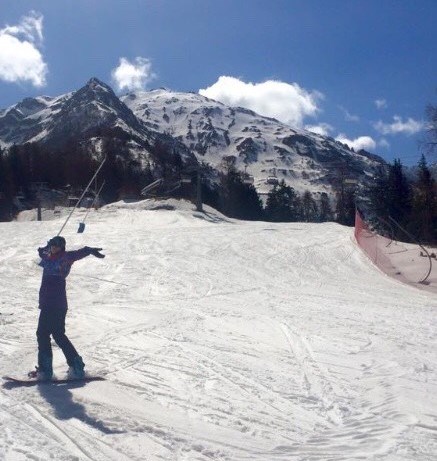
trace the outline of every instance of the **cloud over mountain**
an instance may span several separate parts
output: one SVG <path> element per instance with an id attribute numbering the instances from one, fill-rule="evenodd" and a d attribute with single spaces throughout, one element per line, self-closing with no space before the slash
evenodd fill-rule
<path id="1" fill-rule="evenodd" d="M 363 149 L 367 151 L 374 151 L 376 147 L 376 142 L 369 136 L 361 136 L 354 139 L 349 139 L 343 134 L 339 134 L 336 138 L 336 140 L 342 143 L 347 145 L 352 148 L 356 151 Z"/>
<path id="2" fill-rule="evenodd" d="M 26 16 L 22 17 L 18 25 L 7 26 L 0 30 L 0 79 L 9 82 L 29 82 L 33 85 L 38 87 L 46 85 L 46 77 L 48 69 L 43 57 L 39 49 L 43 39 L 43 16 L 39 13 L 32 11 Z"/>
<path id="3" fill-rule="evenodd" d="M 132 91 L 144 89 L 148 83 L 157 76 L 152 71 L 152 65 L 149 59 L 141 57 L 136 57 L 132 63 L 126 57 L 120 57 L 119 66 L 112 70 L 111 75 L 113 80 L 119 91 L 124 90 Z"/>
<path id="4" fill-rule="evenodd" d="M 318 123 L 320 124 L 312 125 L 306 125 L 304 128 L 309 131 L 324 136 L 330 136 L 333 130 L 333 128 L 330 124 L 326 123 Z"/>
<path id="5" fill-rule="evenodd" d="M 240 106 L 254 111 L 265 116 L 275 118 L 282 122 L 295 127 L 303 127 L 305 117 L 313 117 L 317 115 L 320 110 L 318 106 L 319 102 L 323 99 L 322 93 L 315 91 L 310 92 L 295 83 L 290 84 L 285 82 L 270 80 L 260 83 L 247 83 L 237 78 L 228 76 L 220 76 L 216 83 L 205 89 L 200 89 L 199 94 L 231 106 Z"/>

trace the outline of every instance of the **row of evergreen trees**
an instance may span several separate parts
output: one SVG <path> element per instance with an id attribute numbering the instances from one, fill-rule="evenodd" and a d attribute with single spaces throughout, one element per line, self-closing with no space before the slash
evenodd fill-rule
<path id="1" fill-rule="evenodd" d="M 99 165 L 99 160 L 91 156 L 85 144 L 77 143 L 63 148 L 62 152 L 56 152 L 37 144 L 29 144 L 14 146 L 7 151 L 0 151 L 0 220 L 11 220 L 17 209 L 14 205 L 14 198 L 19 194 L 28 206 L 36 206 L 39 192 L 32 187 L 35 183 L 45 183 L 49 189 L 69 191 L 79 190 L 85 186 Z M 227 215 L 238 219 L 280 221 L 286 222 L 295 221 L 319 222 L 333 220 L 333 213 L 327 194 L 322 194 L 320 202 L 316 202 L 309 191 L 300 196 L 292 187 L 288 186 L 282 181 L 271 190 L 264 205 L 253 185 L 245 183 L 245 176 L 230 162 L 214 181 L 207 181 L 215 174 L 206 164 L 200 166 L 203 175 L 202 188 L 203 201 Z M 103 138 L 101 149 L 106 154 L 106 162 L 99 175 L 100 183 L 105 179 L 105 186 L 102 192 L 102 199 L 106 202 L 112 202 L 124 197 L 140 198 L 141 189 L 154 180 L 156 175 L 164 179 L 164 185 L 176 184 L 184 167 L 180 156 L 171 152 L 163 145 L 158 143 L 148 149 L 154 164 L 153 173 L 149 164 L 143 165 L 132 159 L 125 141 L 113 138 Z M 193 185 L 175 190 L 170 195 L 192 199 L 195 191 L 195 177 Z"/>
<path id="2" fill-rule="evenodd" d="M 274 186 L 268 194 L 264 205 L 253 185 L 245 183 L 245 175 L 232 167 L 220 175 L 219 186 L 217 192 L 217 201 L 210 203 L 226 215 L 240 219 L 253 220 L 263 220 L 275 222 L 322 222 L 334 220 L 334 215 L 327 193 L 321 194 L 321 199 L 318 203 L 308 190 L 301 195 L 283 181 Z"/>
<path id="3" fill-rule="evenodd" d="M 408 239 L 407 233 L 422 243 L 437 243 L 437 186 L 423 154 L 417 166 L 417 171 L 412 179 L 407 176 L 401 162 L 398 158 L 386 168 L 381 168 L 374 179 L 374 184 L 369 189 L 366 194 L 369 200 L 368 209 L 370 219 L 374 218 L 376 227 L 384 227 L 384 223 L 388 225 L 385 229 L 392 237 L 403 240 Z M 397 225 L 392 220 L 396 221 Z"/>
<path id="4" fill-rule="evenodd" d="M 214 181 L 206 181 L 215 174 L 207 165 L 200 165 L 204 178 L 202 189 L 203 201 L 230 217 L 251 220 L 264 220 L 276 222 L 322 222 L 335 220 L 341 224 L 354 225 L 356 195 L 354 190 L 340 187 L 337 193 L 335 210 L 331 205 L 328 195 L 323 193 L 317 202 L 309 191 L 300 194 L 283 181 L 273 187 L 263 202 L 253 185 L 245 183 L 245 175 L 237 170 L 233 161 L 223 164 L 223 172 L 217 175 Z M 14 199 L 18 194 L 23 195 L 30 206 L 35 206 L 37 198 L 31 186 L 36 182 L 45 182 L 52 189 L 62 190 L 68 186 L 71 190 L 84 188 L 100 162 L 91 156 L 85 144 L 78 143 L 65 147 L 62 152 L 55 152 L 37 144 L 14 146 L 7 152 L 0 152 L 0 220 L 11 220 L 15 211 Z M 419 240 L 425 242 L 437 242 L 437 200 L 436 185 L 423 155 L 417 167 L 416 178 L 409 180 L 399 159 L 392 164 L 381 168 L 375 177 L 373 186 L 360 192 L 359 205 L 366 209 L 370 217 L 377 218 L 387 221 L 391 217 Z M 112 202 L 124 197 L 139 198 L 141 189 L 154 180 L 156 175 L 163 178 L 167 185 L 176 183 L 184 167 L 181 157 L 159 143 L 149 148 L 154 165 L 153 174 L 151 167 L 132 160 L 126 140 L 109 137 L 103 138 L 101 149 L 107 160 L 99 176 L 100 181 L 105 180 L 102 197 L 105 202 Z M 195 192 L 195 179 L 193 185 L 172 191 L 171 195 L 192 199 Z M 404 234 L 396 227 L 394 238 L 406 238 Z"/>
<path id="5" fill-rule="evenodd" d="M 27 206 L 36 206 L 39 199 L 38 194 L 38 188 L 34 187 L 36 183 L 45 183 L 49 189 L 74 192 L 82 190 L 90 180 L 100 163 L 100 159 L 91 157 L 88 147 L 79 143 L 64 147 L 61 152 L 48 149 L 40 145 L 31 143 L 18 146 L 13 146 L 7 151 L 0 151 L 0 220 L 5 221 L 12 219 L 17 211 L 15 199 L 19 195 Z M 142 187 L 150 181 L 152 177 L 150 169 L 144 168 L 138 161 L 130 160 L 124 143 L 112 139 L 106 143 L 105 140 L 102 146 L 106 153 L 106 161 L 99 175 L 100 184 L 105 179 L 105 186 L 102 192 L 102 200 L 109 203 L 118 200 L 120 195 L 127 194 L 138 197 Z"/>

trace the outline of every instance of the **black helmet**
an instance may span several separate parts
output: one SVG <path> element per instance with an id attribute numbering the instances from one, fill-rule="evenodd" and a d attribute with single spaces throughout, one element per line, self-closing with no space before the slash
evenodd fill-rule
<path id="1" fill-rule="evenodd" d="M 49 240 L 48 245 L 49 246 L 55 246 L 65 250 L 66 245 L 66 241 L 63 237 L 59 236 L 56 236 Z"/>

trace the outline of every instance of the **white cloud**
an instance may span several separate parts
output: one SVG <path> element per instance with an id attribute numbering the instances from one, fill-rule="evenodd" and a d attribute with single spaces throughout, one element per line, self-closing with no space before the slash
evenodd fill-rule
<path id="1" fill-rule="evenodd" d="M 276 118 L 282 122 L 294 126 L 299 127 L 303 127 L 303 121 L 305 117 L 314 117 L 320 110 L 318 106 L 319 101 L 323 99 L 322 93 L 315 91 L 309 92 L 295 83 L 290 84 L 285 82 L 269 80 L 262 83 L 247 83 L 237 78 L 226 76 L 221 76 L 213 85 L 205 89 L 200 89 L 199 94 L 231 106 L 240 106 L 254 111 L 264 116 Z"/>
<path id="2" fill-rule="evenodd" d="M 119 91 L 126 89 L 130 91 L 145 89 L 147 84 L 157 76 L 152 71 L 152 63 L 146 58 L 136 57 L 133 63 L 126 59 L 125 57 L 120 58 L 119 66 L 112 70 L 111 75 L 113 80 L 117 86 Z"/>
<path id="3" fill-rule="evenodd" d="M 383 138 L 378 141 L 378 145 L 383 148 L 388 149 L 390 147 L 390 143 L 384 138 Z"/>
<path id="4" fill-rule="evenodd" d="M 29 82 L 38 87 L 45 85 L 48 69 L 41 53 L 38 48 L 41 44 L 43 39 L 43 15 L 32 11 L 29 15 L 22 18 L 18 25 L 8 26 L 0 30 L 0 79 L 9 82 Z"/>
<path id="5" fill-rule="evenodd" d="M 321 123 L 317 125 L 305 125 L 305 129 L 311 132 L 324 136 L 330 136 L 333 130 L 333 127 L 327 123 Z"/>
<path id="6" fill-rule="evenodd" d="M 411 135 L 415 134 L 424 129 L 424 124 L 422 121 L 418 121 L 411 118 L 409 118 L 404 122 L 401 117 L 397 115 L 393 117 L 393 123 L 386 123 L 379 121 L 374 124 L 374 128 L 379 132 L 384 135 L 389 135 L 402 134 Z"/>
<path id="7" fill-rule="evenodd" d="M 386 109 L 388 106 L 387 101 L 384 99 L 378 99 L 374 101 L 374 102 L 378 110 Z"/>
<path id="8" fill-rule="evenodd" d="M 356 115 L 351 114 L 345 107 L 341 106 L 339 106 L 339 108 L 344 114 L 345 120 L 349 122 L 358 122 L 360 121 L 360 117 Z"/>
<path id="9" fill-rule="evenodd" d="M 373 151 L 376 147 L 376 142 L 369 136 L 361 136 L 353 140 L 349 139 L 343 134 L 339 134 L 335 139 L 340 142 L 347 145 L 352 148 L 356 151 L 363 149 L 367 151 Z"/>
<path id="10" fill-rule="evenodd" d="M 43 17 L 41 14 L 34 11 L 32 11 L 26 16 L 22 17 L 18 25 L 11 26 L 7 26 L 1 30 L 1 33 L 14 36 L 22 37 L 22 39 L 33 42 L 42 42 L 43 38 Z"/>

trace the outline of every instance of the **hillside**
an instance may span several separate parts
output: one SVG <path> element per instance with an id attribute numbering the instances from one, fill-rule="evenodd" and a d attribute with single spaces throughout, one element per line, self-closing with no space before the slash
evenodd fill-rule
<path id="1" fill-rule="evenodd" d="M 333 184 L 337 182 L 342 175 L 365 182 L 372 173 L 374 168 L 384 162 L 381 158 L 364 152 L 356 153 L 333 139 L 303 130 L 293 128 L 273 119 L 261 116 L 252 111 L 239 107 L 230 107 L 195 93 L 182 93 L 164 89 L 145 92 L 127 94 L 120 99 L 141 119 L 152 129 L 169 134 L 184 144 L 202 160 L 218 168 L 225 158 L 234 157 L 238 169 L 254 176 L 256 189 L 261 193 L 270 191 L 272 179 L 283 180 L 300 192 L 307 189 L 313 192 L 330 192 Z"/>
<path id="2" fill-rule="evenodd" d="M 134 161 L 144 169 L 149 164 L 157 177 L 162 174 L 163 152 L 154 148 L 159 144 L 168 155 L 181 157 L 183 166 L 192 165 L 195 160 L 205 162 L 217 170 L 223 170 L 223 161 L 234 162 L 239 171 L 246 173 L 254 178 L 254 184 L 259 194 L 267 193 L 273 185 L 282 179 L 299 192 L 309 190 L 314 194 L 331 193 L 345 179 L 353 179 L 365 184 L 371 179 L 377 166 L 385 162 L 380 158 L 362 151 L 357 153 L 333 139 L 290 127 L 274 119 L 267 118 L 243 108 L 227 106 L 194 93 L 181 93 L 168 90 L 157 90 L 129 94 L 119 98 L 110 87 L 93 77 L 84 87 L 64 95 L 52 97 L 27 98 L 13 106 L 0 110 L 0 145 L 4 148 L 27 143 L 37 143 L 57 152 L 67 151 L 74 145 L 85 148 L 94 155 L 102 157 L 108 150 L 107 144 L 112 142 L 112 149 L 127 164 Z"/>
<path id="3" fill-rule="evenodd" d="M 5 460 L 43 459 L 113 461 L 126 460 L 255 461 L 380 459 L 386 461 L 430 461 L 436 453 L 437 394 L 435 297 L 386 277 L 370 263 L 354 242 L 351 229 L 331 223 L 322 224 L 245 222 L 227 219 L 210 207 L 204 215 L 193 211 L 190 203 L 171 201 L 160 203 L 148 201 L 132 204 L 115 203 L 90 214 L 84 234 L 76 233 L 80 216 L 75 216 L 64 231 L 69 250 L 93 244 L 104 247 L 106 259 L 87 258 L 74 264 L 68 280 L 69 304 L 68 331 L 91 373 L 105 374 L 106 381 L 79 385 L 0 388 L 0 452 Z M 3 374 L 21 374 L 33 368 L 36 356 L 37 297 L 41 274 L 35 249 L 58 232 L 64 218 L 49 221 L 0 223 L 0 280 L 0 363 Z M 56 373 L 62 375 L 65 365 L 58 348 L 54 349 Z"/>
<path id="4" fill-rule="evenodd" d="M 157 163 L 151 154 L 154 145 L 158 143 L 168 146 L 169 152 L 179 154 L 185 162 L 192 161 L 193 157 L 183 144 L 179 143 L 172 137 L 146 127 L 116 95 L 111 87 L 93 77 L 79 90 L 53 98 L 45 96 L 37 98 L 27 98 L 15 105 L 0 111 L 0 144 L 3 148 L 30 143 L 37 143 L 47 148 L 62 154 L 73 146 L 85 146 L 91 154 L 100 158 L 106 154 L 102 141 L 118 141 L 119 155 L 126 164 L 134 160 L 144 167 L 148 162 L 153 165 Z"/>

